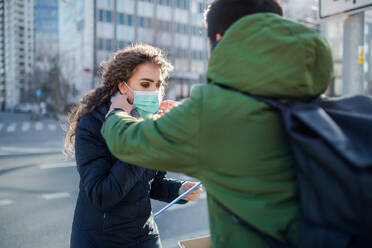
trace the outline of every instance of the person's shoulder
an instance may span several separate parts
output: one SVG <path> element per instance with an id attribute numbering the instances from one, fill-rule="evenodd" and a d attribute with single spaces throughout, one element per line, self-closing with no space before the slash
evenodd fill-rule
<path id="1" fill-rule="evenodd" d="M 195 84 L 197 85 L 193 85 L 190 92 L 190 98 L 195 99 L 197 99 L 201 97 L 206 90 L 208 90 L 209 85 L 207 84 Z"/>
<path id="2" fill-rule="evenodd" d="M 90 113 L 85 114 L 79 121 L 77 125 L 77 129 L 89 131 L 93 133 L 100 132 L 101 127 L 102 125 L 102 121 L 96 118 L 96 117 L 93 112 L 88 112 Z"/>

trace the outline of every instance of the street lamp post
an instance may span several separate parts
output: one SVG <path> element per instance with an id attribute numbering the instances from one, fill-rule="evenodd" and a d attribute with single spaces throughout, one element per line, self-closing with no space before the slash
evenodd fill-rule
<path id="1" fill-rule="evenodd" d="M 95 88 L 95 83 L 97 72 L 97 51 L 96 53 L 97 45 L 97 0 L 93 0 L 93 12 L 94 10 L 93 19 L 93 68 L 91 87 L 92 89 Z"/>

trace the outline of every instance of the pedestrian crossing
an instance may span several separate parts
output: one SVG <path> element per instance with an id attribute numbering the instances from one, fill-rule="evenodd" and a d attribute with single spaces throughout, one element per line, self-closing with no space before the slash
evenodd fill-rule
<path id="1" fill-rule="evenodd" d="M 11 123 L 11 124 L 7 126 L 6 131 L 9 132 L 15 132 L 17 125 L 16 123 Z"/>
<path id="2" fill-rule="evenodd" d="M 32 125 L 28 122 L 25 122 L 22 124 L 21 131 L 25 132 L 29 130 L 31 126 Z"/>
<path id="3" fill-rule="evenodd" d="M 48 131 L 54 131 L 61 130 L 61 126 L 57 123 L 53 123 L 35 122 L 29 122 L 25 121 L 20 123 L 15 122 L 5 123 L 0 123 L 0 132 L 12 133 L 17 132 L 30 132 L 37 131 L 35 132 Z"/>

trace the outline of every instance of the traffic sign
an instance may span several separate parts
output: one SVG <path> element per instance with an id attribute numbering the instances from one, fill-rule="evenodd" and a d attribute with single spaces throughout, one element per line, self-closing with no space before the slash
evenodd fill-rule
<path id="1" fill-rule="evenodd" d="M 320 18 L 325 18 L 336 15 L 348 13 L 355 13 L 364 11 L 370 8 L 372 8 L 372 0 L 319 0 L 319 12 Z"/>
<path id="2" fill-rule="evenodd" d="M 37 98 L 41 98 L 43 93 L 42 89 L 38 89 L 36 90 L 35 91 L 35 95 Z"/>

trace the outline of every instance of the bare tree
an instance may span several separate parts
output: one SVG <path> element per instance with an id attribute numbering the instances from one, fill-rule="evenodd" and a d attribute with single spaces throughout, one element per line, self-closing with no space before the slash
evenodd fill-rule
<path id="1" fill-rule="evenodd" d="M 48 87 L 50 94 L 50 95 L 54 101 L 49 102 L 54 108 L 56 110 L 59 112 L 65 111 L 67 107 L 68 103 L 68 98 L 70 91 L 70 87 L 67 80 L 64 77 L 61 72 L 60 68 L 56 64 L 50 69 L 49 73 L 48 82 Z"/>
<path id="2" fill-rule="evenodd" d="M 66 110 L 68 103 L 68 98 L 71 93 L 71 88 L 68 83 L 68 81 L 63 75 L 59 64 L 57 58 L 52 58 L 46 63 L 41 63 L 38 65 L 36 65 L 32 73 L 28 74 L 27 79 L 28 86 L 28 90 L 27 95 L 29 100 L 34 102 L 43 101 L 47 102 L 50 107 L 51 107 L 53 112 L 61 112 Z M 35 95 L 35 90 L 42 89 L 43 94 L 39 99 Z"/>

